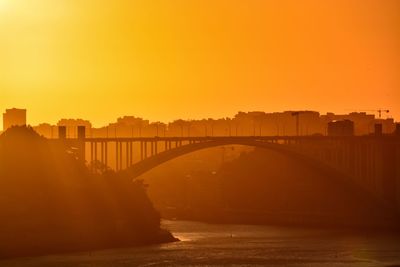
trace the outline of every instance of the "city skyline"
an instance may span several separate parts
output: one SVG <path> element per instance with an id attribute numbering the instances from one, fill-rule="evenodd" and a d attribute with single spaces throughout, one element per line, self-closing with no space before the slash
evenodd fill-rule
<path id="1" fill-rule="evenodd" d="M 391 118 L 385 118 L 382 114 L 388 113 L 388 110 L 377 110 L 378 116 L 365 112 L 352 112 L 345 114 L 337 114 L 330 112 L 323 114 L 317 111 L 306 110 L 302 111 L 288 111 L 267 113 L 263 111 L 237 112 L 234 116 L 221 118 L 182 119 L 178 118 L 168 122 L 152 121 L 145 118 L 129 115 L 119 117 L 99 127 L 95 125 L 89 120 L 82 118 L 60 118 L 57 123 L 41 122 L 35 125 L 26 119 L 27 109 L 7 109 L 2 117 L 7 119 L 3 127 L 3 131 L 12 126 L 30 125 L 38 133 L 47 138 L 58 138 L 58 126 L 65 126 L 66 135 L 70 138 L 76 138 L 78 133 L 78 127 L 82 126 L 86 128 L 86 137 L 152 137 L 157 136 L 161 137 L 206 136 L 257 136 L 314 135 L 329 135 L 329 129 L 332 125 L 341 136 L 343 130 L 347 131 L 347 135 L 367 135 L 376 133 L 376 127 L 380 127 L 383 134 L 392 134 L 398 131 L 400 123 Z M 340 125 L 349 125 L 344 127 L 348 130 L 342 129 Z"/>
<path id="2" fill-rule="evenodd" d="M 117 266 L 322 266 L 400 266 L 400 0 L 0 0 L 0 266 Z"/>
<path id="3" fill-rule="evenodd" d="M 159 119 L 155 118 L 155 119 L 144 116 L 141 116 L 137 114 L 121 114 L 114 117 L 107 121 L 105 120 L 98 124 L 90 118 L 79 116 L 75 117 L 67 115 L 63 117 L 58 117 L 51 121 L 41 120 L 36 119 L 31 116 L 32 111 L 24 107 L 13 107 L 4 108 L 3 110 L 16 109 L 24 109 L 29 111 L 29 114 L 26 115 L 27 119 L 27 125 L 36 126 L 41 124 L 45 124 L 56 125 L 62 120 L 81 120 L 90 122 L 92 127 L 97 128 L 105 127 L 116 122 L 119 119 L 127 117 L 132 117 L 145 120 L 151 123 L 159 123 L 168 124 L 178 120 L 191 121 L 211 120 L 232 119 L 239 113 L 254 113 L 275 114 L 281 114 L 287 112 L 295 112 L 299 111 L 310 112 L 315 112 L 322 116 L 323 115 L 333 114 L 339 116 L 345 116 L 353 113 L 364 114 L 370 116 L 374 116 L 375 119 L 388 120 L 393 120 L 394 122 L 398 122 L 397 118 L 390 115 L 390 110 L 382 109 L 354 110 L 348 109 L 348 112 L 344 111 L 345 112 L 337 113 L 332 111 L 320 112 L 322 111 L 304 109 L 296 110 L 292 109 L 276 111 L 256 110 L 252 110 L 242 111 L 238 110 L 232 114 L 226 116 L 216 117 L 203 117 L 199 116 L 195 117 L 176 117 L 164 120 Z M 3 118 L 4 117 L 0 116 L 0 125 L 3 125 Z"/>

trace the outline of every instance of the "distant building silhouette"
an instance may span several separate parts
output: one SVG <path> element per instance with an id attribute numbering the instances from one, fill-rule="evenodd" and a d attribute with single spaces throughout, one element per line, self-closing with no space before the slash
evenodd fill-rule
<path id="1" fill-rule="evenodd" d="M 52 125 L 48 123 L 42 123 L 38 125 L 33 127 L 33 129 L 40 135 L 49 138 L 55 138 L 57 137 L 58 129 L 56 125 Z"/>
<path id="2" fill-rule="evenodd" d="M 368 114 L 364 112 L 353 112 L 348 114 L 339 114 L 339 115 L 332 113 L 327 113 L 326 115 L 322 115 L 321 118 L 323 120 L 327 123 L 331 122 L 329 121 L 349 120 L 354 122 L 354 135 L 364 135 L 373 134 L 375 131 L 374 124 L 378 123 L 382 124 L 382 132 L 385 134 L 391 134 L 395 129 L 395 124 L 394 119 L 390 118 L 385 119 L 377 118 L 372 114 Z"/>
<path id="3" fill-rule="evenodd" d="M 382 135 L 383 131 L 383 129 L 382 124 L 378 123 L 377 122 L 374 126 L 374 134 L 378 136 Z"/>
<path id="4" fill-rule="evenodd" d="M 66 139 L 67 137 L 67 126 L 58 126 L 58 138 L 61 139 Z"/>
<path id="5" fill-rule="evenodd" d="M 86 130 L 86 133 L 91 132 L 92 127 L 91 123 L 87 120 L 79 119 L 62 119 L 57 123 L 58 129 L 59 130 L 60 130 L 60 125 L 61 126 L 66 128 L 65 129 L 65 134 L 63 131 L 61 134 L 62 135 L 66 134 L 66 138 L 77 138 L 78 136 L 78 127 L 80 126 L 84 126 Z M 58 134 L 60 136 L 60 132 Z"/>
<path id="6" fill-rule="evenodd" d="M 396 123 L 396 127 L 394 133 L 395 135 L 399 135 L 400 137 L 400 123 Z"/>
<path id="7" fill-rule="evenodd" d="M 328 123 L 328 135 L 331 136 L 353 136 L 354 134 L 354 124 L 352 121 L 348 120 L 344 120 L 340 121 L 333 121 Z"/>
<path id="8" fill-rule="evenodd" d="M 153 122 L 139 117 L 129 116 L 119 117 L 116 121 L 98 128 L 92 126 L 90 121 L 81 119 L 62 119 L 55 125 L 43 123 L 33 127 L 36 132 L 47 138 L 58 138 L 59 126 L 66 126 L 66 138 L 78 138 L 78 126 L 85 126 L 85 136 L 95 138 L 106 137 L 191 137 L 214 136 L 293 136 L 298 135 L 302 136 L 323 135 L 353 135 L 358 136 L 376 134 L 375 124 L 381 124 L 381 134 L 386 135 L 400 132 L 399 131 L 393 118 L 376 118 L 375 115 L 362 112 L 354 112 L 347 114 L 337 114 L 331 113 L 321 114 L 317 111 L 301 110 L 292 110 L 288 111 L 268 113 L 260 111 L 244 112 L 238 112 L 235 116 L 215 119 L 211 118 L 192 120 L 177 119 L 169 123 Z M 10 125 L 24 125 L 26 121 L 26 110 L 10 109 L 4 115 L 5 130 Z M 343 121 L 353 122 L 353 131 L 348 126 L 342 125 Z M 345 127 L 342 131 L 334 133 L 338 127 Z M 292 114 L 299 114 L 297 117 Z M 328 127 L 333 127 L 330 131 Z"/>
<path id="9" fill-rule="evenodd" d="M 7 112 L 3 113 L 3 131 L 4 131 L 13 126 L 22 126 L 26 125 L 26 109 L 21 109 L 14 108 L 10 109 L 6 109 L 6 111 Z"/>

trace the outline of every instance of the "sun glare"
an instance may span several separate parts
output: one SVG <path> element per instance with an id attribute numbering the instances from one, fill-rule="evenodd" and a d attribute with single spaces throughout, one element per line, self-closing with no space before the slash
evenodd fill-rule
<path id="1" fill-rule="evenodd" d="M 8 0 L 0 0 L 0 11 L 5 9 L 8 5 Z"/>

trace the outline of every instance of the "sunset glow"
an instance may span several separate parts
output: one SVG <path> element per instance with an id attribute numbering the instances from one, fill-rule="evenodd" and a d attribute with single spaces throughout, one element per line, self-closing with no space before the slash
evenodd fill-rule
<path id="1" fill-rule="evenodd" d="M 0 0 L 0 266 L 93 266 L 322 266 L 400 266 L 400 0 Z"/>
<path id="2" fill-rule="evenodd" d="M 46 121 L 53 123 L 64 117 L 83 117 L 100 126 L 124 114 L 131 114 L 154 120 L 168 121 L 177 118 L 230 117 L 240 110 L 280 111 L 286 109 L 306 109 L 344 113 L 361 110 L 383 108 L 391 109 L 390 115 L 398 119 L 400 115 L 400 49 L 400 2 L 395 0 L 377 1 L 368 0 L 336 1 L 177 1 L 27 0 L 12 1 L 0 0 L 0 109 L 15 107 L 28 108 L 30 124 Z"/>

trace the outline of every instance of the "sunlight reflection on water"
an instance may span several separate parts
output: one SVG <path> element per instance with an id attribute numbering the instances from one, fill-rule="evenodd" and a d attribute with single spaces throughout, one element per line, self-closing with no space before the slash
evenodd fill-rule
<path id="1" fill-rule="evenodd" d="M 271 266 L 330 266 L 393 266 L 400 264 L 400 237 L 391 235 L 380 235 L 368 233 L 350 233 L 341 231 L 267 226 L 229 225 L 221 225 L 181 221 L 163 221 L 163 227 L 168 229 L 182 241 L 172 243 L 134 248 L 126 248 L 80 253 L 30 258 L 22 258 L 5 261 L 0 261 L 0 266 L 15 267 L 19 266 L 38 267 L 46 267 L 50 266 L 65 267 L 73 266 L 84 267 L 104 267 L 113 266 L 117 267 L 134 266 Z"/>

